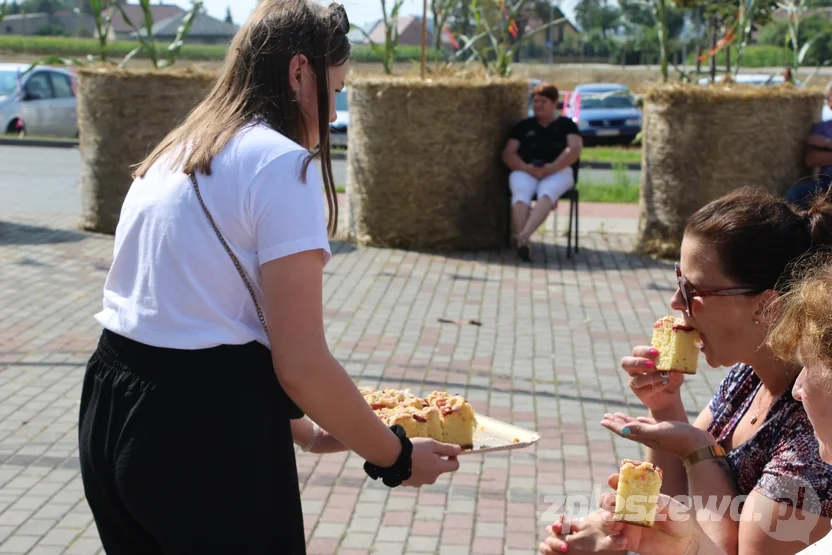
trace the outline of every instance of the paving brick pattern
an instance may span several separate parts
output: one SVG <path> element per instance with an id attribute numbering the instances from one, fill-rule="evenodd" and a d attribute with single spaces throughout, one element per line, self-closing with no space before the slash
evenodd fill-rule
<path id="1" fill-rule="evenodd" d="M 342 454 L 320 456 L 298 453 L 309 554 L 535 554 L 552 504 L 568 495 L 589 495 L 597 483 L 596 495 L 621 458 L 641 456 L 640 446 L 612 435 L 597 424 L 605 411 L 645 412 L 628 387 L 617 361 L 635 345 L 648 342 L 651 322 L 668 311 L 667 302 L 675 286 L 672 265 L 629 255 L 632 236 L 612 233 L 583 235 L 581 252 L 570 261 L 565 258 L 564 239 L 549 235 L 536 251 L 540 260 L 531 265 L 517 264 L 512 253 L 425 253 L 356 248 L 348 244 L 333 243 L 334 256 L 325 275 L 325 310 L 328 337 L 333 352 L 359 384 L 410 388 L 417 392 L 446 389 L 466 395 L 478 412 L 539 431 L 543 437 L 535 447 L 508 453 L 465 455 L 459 471 L 426 488 L 389 490 L 365 477 L 359 456 Z M 75 217 L 58 213 L 0 214 L 0 554 L 102 554 L 95 526 L 85 502 L 77 457 L 77 412 L 84 365 L 97 340 L 99 329 L 92 316 L 100 305 L 100 293 L 111 258 L 113 238 L 74 231 Z M 703 408 L 724 373 L 705 370 L 689 380 L 683 393 L 691 411 Z M 440 318 L 462 321 L 461 325 L 439 323 Z"/>

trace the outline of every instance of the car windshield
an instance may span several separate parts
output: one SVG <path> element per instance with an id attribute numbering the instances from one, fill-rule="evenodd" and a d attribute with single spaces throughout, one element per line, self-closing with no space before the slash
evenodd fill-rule
<path id="1" fill-rule="evenodd" d="M 344 91 L 336 93 L 336 111 L 348 111 L 347 93 L 345 89 Z"/>
<path id="2" fill-rule="evenodd" d="M 580 104 L 582 109 L 601 109 L 624 108 L 630 108 L 635 106 L 634 98 L 629 93 L 623 92 L 612 92 L 608 93 L 597 93 L 581 94 Z"/>
<path id="3" fill-rule="evenodd" d="M 17 84 L 17 72 L 5 70 L 0 70 L 0 96 L 6 96 L 11 94 L 15 91 Z"/>

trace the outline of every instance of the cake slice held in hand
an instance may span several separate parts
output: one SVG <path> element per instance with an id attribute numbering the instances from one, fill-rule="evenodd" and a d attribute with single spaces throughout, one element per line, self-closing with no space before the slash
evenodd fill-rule
<path id="1" fill-rule="evenodd" d="M 660 371 L 673 372 L 679 372 L 687 374 L 696 374 L 698 362 L 699 350 L 698 345 L 701 339 L 698 331 L 685 324 L 684 320 L 671 316 L 667 316 L 655 322 L 652 342 L 652 346 L 659 350 L 659 358 L 656 362 L 656 369 Z"/>
<path id="2" fill-rule="evenodd" d="M 646 527 L 652 527 L 655 521 L 658 499 L 662 484 L 662 470 L 651 463 L 624 459 L 621 466 L 618 481 L 614 517 L 618 521 L 623 521 L 629 524 Z"/>

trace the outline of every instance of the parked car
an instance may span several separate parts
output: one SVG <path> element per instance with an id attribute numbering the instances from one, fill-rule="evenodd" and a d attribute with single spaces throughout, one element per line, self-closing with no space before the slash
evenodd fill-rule
<path id="1" fill-rule="evenodd" d="M 761 86 L 771 86 L 784 83 L 786 78 L 782 75 L 762 74 L 745 74 L 741 73 L 730 77 L 734 82 L 740 84 L 747 84 Z M 702 77 L 696 82 L 700 85 L 707 85 L 711 83 L 710 77 Z M 725 75 L 717 75 L 715 79 L 715 83 L 722 83 L 725 79 Z M 802 86 L 802 82 L 796 81 L 796 86 Z"/>
<path id="2" fill-rule="evenodd" d="M 23 64 L 0 64 L 0 123 L 5 133 L 74 138 L 78 136 L 76 87 L 75 75 L 72 70 L 48 66 L 38 66 L 30 72 L 23 75 L 30 66 Z"/>
<path id="3" fill-rule="evenodd" d="M 576 86 L 569 97 L 564 111 L 565 115 L 577 123 L 581 134 L 586 144 L 609 143 L 631 143 L 640 132 L 642 127 L 642 116 L 636 97 L 629 88 L 621 84 L 612 84 L 601 83 Z"/>
<path id="4" fill-rule="evenodd" d="M 348 96 L 346 87 L 336 94 L 336 111 L 337 119 L 331 126 L 331 144 L 338 146 L 346 146 L 347 141 L 346 139 L 348 131 L 349 119 Z"/>

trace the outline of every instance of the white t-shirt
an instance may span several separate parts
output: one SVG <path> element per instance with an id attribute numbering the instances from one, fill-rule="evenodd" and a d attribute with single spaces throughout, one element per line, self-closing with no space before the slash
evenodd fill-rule
<path id="1" fill-rule="evenodd" d="M 144 178 L 136 179 L 125 198 L 115 236 L 114 260 L 104 287 L 103 310 L 94 317 L 105 328 L 136 341 L 154 346 L 183 349 L 201 349 L 223 344 L 243 344 L 255 341 L 269 345 L 250 295 L 233 262 L 214 231 L 187 176 L 158 163 Z M 302 164 L 310 152 L 262 123 L 245 126 L 214 159 L 210 177 L 197 172 L 200 193 L 219 230 L 241 264 L 265 313 L 259 269 L 265 262 L 309 250 L 321 250 L 325 264 L 331 258 L 322 181 L 315 163 L 309 163 L 306 184 L 302 180 Z"/>

